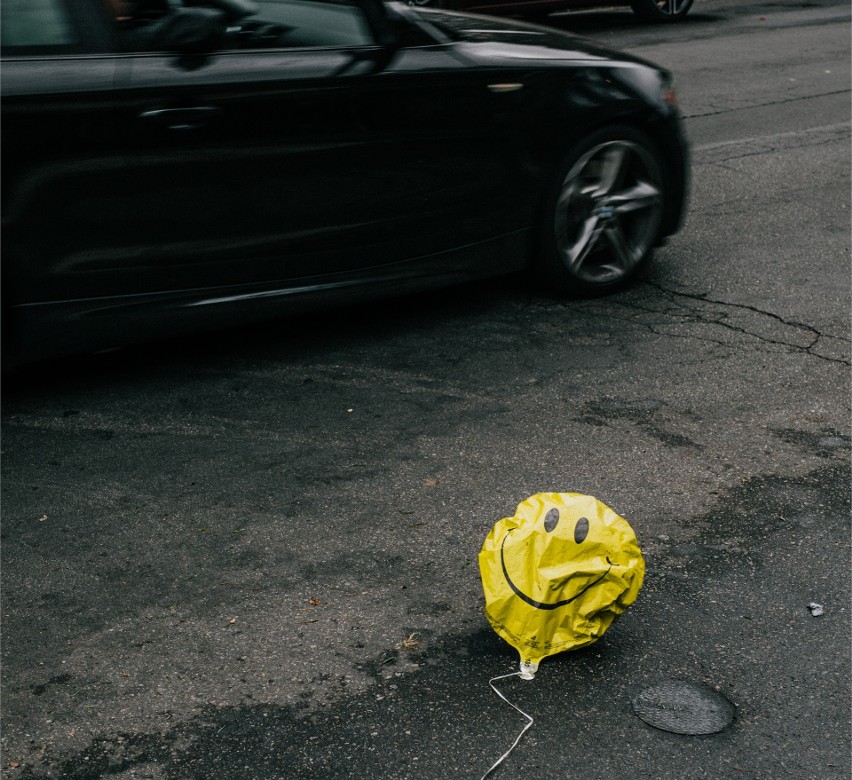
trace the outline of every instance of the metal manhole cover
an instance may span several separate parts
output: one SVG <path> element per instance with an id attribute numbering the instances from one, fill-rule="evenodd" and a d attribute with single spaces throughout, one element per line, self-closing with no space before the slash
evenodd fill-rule
<path id="1" fill-rule="evenodd" d="M 635 714 L 646 723 L 659 729 L 679 734 L 700 735 L 717 733 L 725 728 L 733 721 L 735 714 L 734 705 L 724 696 L 706 685 L 677 680 L 665 680 L 641 691 L 633 700 L 632 704 Z"/>

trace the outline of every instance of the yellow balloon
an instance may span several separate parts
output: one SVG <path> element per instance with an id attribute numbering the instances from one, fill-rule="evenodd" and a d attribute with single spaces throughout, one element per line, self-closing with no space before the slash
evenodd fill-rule
<path id="1" fill-rule="evenodd" d="M 636 600 L 643 581 L 645 564 L 635 533 L 626 520 L 594 497 L 575 493 L 540 493 L 519 504 L 515 516 L 498 521 L 486 538 L 479 555 L 479 567 L 485 598 L 485 612 L 493 630 L 521 653 L 521 677 L 531 679 L 542 659 L 550 655 L 590 644 L 600 638 L 618 616 Z"/>

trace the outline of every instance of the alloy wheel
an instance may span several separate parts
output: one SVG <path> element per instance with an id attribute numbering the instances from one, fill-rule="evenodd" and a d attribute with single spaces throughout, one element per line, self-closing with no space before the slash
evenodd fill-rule
<path id="1" fill-rule="evenodd" d="M 659 12 L 664 15 L 673 17 L 683 14 L 686 9 L 692 4 L 692 0 L 655 0 L 655 3 L 659 9 Z"/>
<path id="2" fill-rule="evenodd" d="M 631 6 L 638 15 L 649 21 L 666 22 L 676 21 L 685 17 L 693 4 L 693 0 L 631 0 Z"/>
<path id="3" fill-rule="evenodd" d="M 557 254 L 570 275 L 586 284 L 611 286 L 628 277 L 652 247 L 661 221 L 663 206 L 661 175 L 659 165 L 649 151 L 638 143 L 628 140 L 613 140 L 599 144 L 581 156 L 573 165 L 563 181 L 557 201 L 554 226 Z"/>

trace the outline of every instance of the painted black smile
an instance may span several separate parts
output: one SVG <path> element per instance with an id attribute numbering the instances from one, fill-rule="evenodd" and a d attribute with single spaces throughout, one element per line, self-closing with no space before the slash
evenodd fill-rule
<path id="1" fill-rule="evenodd" d="M 519 589 L 513 582 L 509 574 L 505 563 L 504 554 L 504 550 L 505 542 L 511 532 L 511 530 L 506 533 L 501 544 L 501 563 L 505 579 L 507 583 L 515 594 L 526 603 L 535 608 L 545 610 L 551 610 L 569 604 L 578 598 L 608 575 L 613 565 L 607 555 L 606 559 L 610 567 L 599 577 L 587 585 L 572 597 L 552 603 L 546 603 L 537 601 L 528 596 Z"/>

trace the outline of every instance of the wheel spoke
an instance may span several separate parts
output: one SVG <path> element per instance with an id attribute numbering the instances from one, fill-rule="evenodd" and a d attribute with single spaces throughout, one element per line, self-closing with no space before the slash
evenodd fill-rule
<path id="1" fill-rule="evenodd" d="M 571 209 L 571 207 L 575 202 L 578 196 L 578 189 L 573 185 L 564 187 L 558 198 L 556 205 L 556 210 L 563 213 Z"/>
<path id="2" fill-rule="evenodd" d="M 612 143 L 607 146 L 603 156 L 599 180 L 595 193 L 598 197 L 609 194 L 618 184 L 623 174 L 627 148 L 621 143 Z"/>
<path id="3" fill-rule="evenodd" d="M 576 272 L 581 268 L 586 258 L 598 243 L 602 228 L 599 218 L 596 216 L 592 216 L 585 220 L 581 234 L 573 245 L 567 248 L 566 253 L 569 267 Z"/>
<path id="4" fill-rule="evenodd" d="M 649 182 L 639 181 L 634 186 L 613 195 L 606 200 L 606 205 L 613 207 L 617 214 L 623 214 L 654 206 L 661 202 L 661 194 L 659 189 Z"/>
<path id="5" fill-rule="evenodd" d="M 628 270 L 631 266 L 633 261 L 631 252 L 621 226 L 617 219 L 609 222 L 603 232 L 605 238 L 611 249 L 614 262 L 613 265 L 622 272 Z"/>

